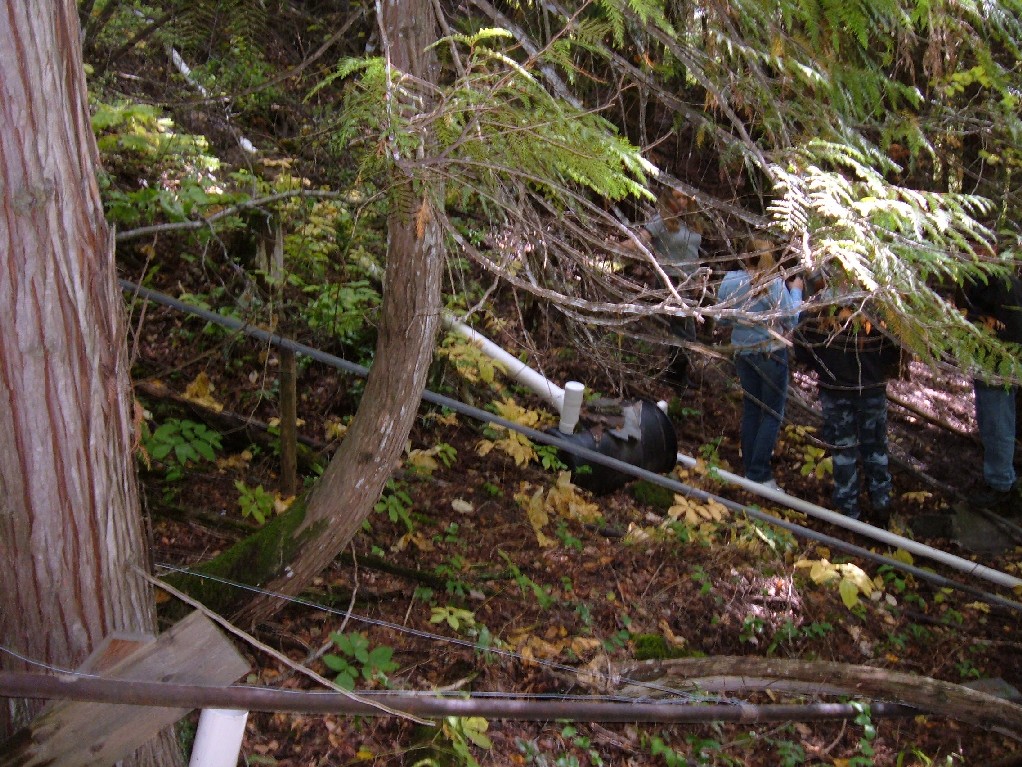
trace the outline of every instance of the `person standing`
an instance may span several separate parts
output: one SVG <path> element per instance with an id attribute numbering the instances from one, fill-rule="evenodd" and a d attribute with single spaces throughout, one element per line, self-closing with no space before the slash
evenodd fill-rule
<path id="1" fill-rule="evenodd" d="M 736 371 L 744 393 L 740 437 L 744 470 L 748 479 L 776 490 L 771 461 L 783 418 L 789 378 L 788 343 L 783 334 L 791 331 L 797 322 L 804 282 L 800 276 L 786 281 L 778 273 L 773 253 L 776 246 L 768 240 L 754 238 L 749 241 L 741 268 L 725 273 L 718 294 L 718 305 L 732 307 L 740 313 L 739 318 L 722 322 L 732 327 L 731 336 Z"/>
<path id="2" fill-rule="evenodd" d="M 674 282 L 681 295 L 695 298 L 696 288 L 691 283 L 701 266 L 700 257 L 701 234 L 685 225 L 682 219 L 691 204 L 691 199 L 675 189 L 667 188 L 659 196 L 657 202 L 657 212 L 643 227 L 639 236 L 652 252 L 659 266 Z M 669 383 L 685 389 L 689 384 L 690 358 L 683 348 L 677 348 L 673 352 L 666 376 Z M 669 328 L 672 335 L 686 343 L 696 342 L 696 324 L 693 316 L 673 317 L 669 317 Z"/>
<path id="3" fill-rule="evenodd" d="M 977 424 L 983 451 L 983 469 L 984 485 L 971 499 L 973 506 L 997 512 L 1016 513 L 1022 510 L 1022 497 L 1017 486 L 1014 459 L 1016 432 L 1016 399 L 1017 385 L 995 381 L 978 374 L 973 380 Z M 1015 275 L 992 275 L 984 281 L 980 278 L 969 278 L 963 286 L 967 314 L 972 321 L 989 329 L 1002 341 L 1011 344 L 1022 344 L 1022 281 Z"/>
<path id="4" fill-rule="evenodd" d="M 854 519 L 860 518 L 860 479 L 857 464 L 861 461 L 874 522 L 886 527 L 892 490 L 887 441 L 887 381 L 897 371 L 901 358 L 900 346 L 894 342 L 867 316 L 846 306 L 837 306 L 822 310 L 802 322 L 794 332 L 795 359 L 817 374 L 817 386 L 823 414 L 822 437 L 831 452 L 834 484 L 832 498 L 835 509 Z"/>

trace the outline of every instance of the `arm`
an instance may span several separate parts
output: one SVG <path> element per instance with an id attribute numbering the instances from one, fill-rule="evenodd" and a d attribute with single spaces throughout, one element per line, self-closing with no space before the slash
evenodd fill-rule
<path id="1" fill-rule="evenodd" d="M 787 330 L 791 330 L 798 324 L 799 312 L 803 302 L 803 294 L 804 280 L 799 276 L 790 279 L 785 285 L 782 281 L 779 287 L 780 296 L 779 307 L 782 311 L 781 324 Z"/>

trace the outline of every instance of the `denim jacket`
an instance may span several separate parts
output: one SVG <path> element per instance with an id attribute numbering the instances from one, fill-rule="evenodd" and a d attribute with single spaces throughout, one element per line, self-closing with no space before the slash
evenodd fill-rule
<path id="1" fill-rule="evenodd" d="M 802 304 L 802 290 L 798 288 L 788 288 L 781 277 L 776 277 L 766 286 L 753 293 L 751 287 L 751 275 L 747 270 L 727 271 L 721 284 L 718 295 L 718 304 L 732 304 L 736 310 L 751 313 L 778 313 L 776 317 L 766 320 L 747 319 L 723 320 L 722 324 L 732 326 L 731 342 L 736 354 L 779 350 L 785 348 L 784 342 L 773 333 L 782 335 L 792 330 L 798 322 L 800 308 Z"/>

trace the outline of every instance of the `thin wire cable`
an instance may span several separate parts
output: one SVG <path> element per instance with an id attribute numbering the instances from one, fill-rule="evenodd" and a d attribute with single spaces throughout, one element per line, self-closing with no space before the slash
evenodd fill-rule
<path id="1" fill-rule="evenodd" d="M 173 565 L 158 563 L 154 566 L 161 570 L 208 580 L 262 596 L 268 596 L 286 603 L 299 605 L 330 614 L 347 617 L 363 623 L 431 641 L 437 641 L 486 653 L 490 653 L 525 663 L 531 663 L 576 676 L 583 674 L 610 680 L 607 675 L 539 658 L 525 658 L 521 654 L 502 648 L 487 647 L 471 641 L 411 628 L 386 621 L 357 615 L 348 611 L 324 605 L 299 597 L 293 597 L 220 577 L 196 572 Z M 651 683 L 619 677 L 614 677 L 619 681 L 693 702 L 709 702 L 735 704 L 742 703 L 736 699 L 698 695 Z"/>
<path id="2" fill-rule="evenodd" d="M 558 435 L 533 429 L 448 397 L 424 389 L 421 399 L 483 422 L 504 427 L 522 434 L 533 441 L 552 446 L 596 464 L 648 481 L 701 502 L 715 501 L 732 511 L 785 530 L 799 537 L 821 543 L 849 554 L 908 573 L 929 583 L 967 593 L 989 603 L 1022 613 L 1022 603 L 950 579 L 933 572 L 869 550 L 792 522 L 772 516 L 754 507 L 741 504 L 581 446 Z M 122 288 L 144 298 L 240 332 L 269 344 L 293 351 L 333 367 L 364 377 L 368 375 L 368 368 L 253 326 L 236 319 L 220 315 L 124 280 L 119 280 Z"/>

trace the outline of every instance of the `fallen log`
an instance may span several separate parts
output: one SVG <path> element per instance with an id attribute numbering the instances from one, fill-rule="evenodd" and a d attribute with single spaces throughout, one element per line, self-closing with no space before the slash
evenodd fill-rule
<path id="1" fill-rule="evenodd" d="M 804 683 L 806 693 L 831 694 L 840 691 L 848 695 L 907 704 L 928 713 L 954 719 L 997 732 L 1022 741 L 1022 706 L 1001 698 L 960 685 L 931 678 L 876 667 L 825 661 L 812 661 L 733 656 L 653 660 L 619 664 L 608 670 L 601 668 L 581 678 L 603 692 L 650 697 L 653 691 L 649 685 L 666 690 L 690 692 L 702 688 L 700 682 L 711 685 L 719 692 L 742 693 L 790 688 L 791 683 Z"/>

